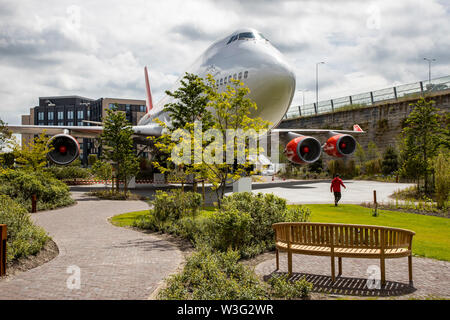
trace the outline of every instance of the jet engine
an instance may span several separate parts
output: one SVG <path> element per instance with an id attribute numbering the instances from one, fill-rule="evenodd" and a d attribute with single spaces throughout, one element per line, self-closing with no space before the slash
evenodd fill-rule
<path id="1" fill-rule="evenodd" d="M 56 164 L 61 165 L 68 165 L 78 157 L 80 152 L 80 147 L 78 141 L 73 137 L 69 135 L 65 134 L 59 134 L 54 136 L 49 140 L 48 145 L 51 145 L 54 149 L 47 155 L 50 160 Z"/>
<path id="2" fill-rule="evenodd" d="M 338 157 L 349 156 L 355 151 L 356 147 L 356 141 L 353 136 L 346 134 L 335 134 L 328 139 L 323 148 L 326 153 L 331 156 Z"/>
<path id="3" fill-rule="evenodd" d="M 321 147 L 320 143 L 317 139 L 313 137 L 300 135 L 292 133 L 288 134 L 295 137 L 287 144 L 284 152 L 289 161 L 298 164 L 312 163 L 316 161 L 320 158 L 321 154 Z"/>

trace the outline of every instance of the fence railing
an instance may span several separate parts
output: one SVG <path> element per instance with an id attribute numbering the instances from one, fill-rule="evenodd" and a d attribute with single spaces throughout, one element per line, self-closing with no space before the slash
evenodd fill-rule
<path id="1" fill-rule="evenodd" d="M 321 101 L 317 103 L 306 104 L 301 106 L 291 106 L 285 115 L 283 119 L 288 119 L 303 116 L 307 116 L 337 111 L 344 108 L 356 108 L 368 106 L 384 101 L 410 96 L 418 95 L 450 89 L 450 76 L 443 77 L 437 78 L 429 80 L 414 83 L 401 85 L 393 87 L 337 98 L 329 100 Z"/>

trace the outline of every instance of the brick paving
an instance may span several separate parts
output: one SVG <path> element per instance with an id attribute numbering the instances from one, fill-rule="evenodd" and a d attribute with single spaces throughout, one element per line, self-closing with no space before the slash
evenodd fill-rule
<path id="1" fill-rule="evenodd" d="M 78 202 L 75 206 L 33 214 L 34 221 L 45 229 L 57 244 L 59 249 L 59 255 L 51 261 L 31 270 L 0 280 L 0 299 L 146 299 L 168 275 L 176 271 L 183 258 L 181 252 L 172 244 L 153 235 L 113 226 L 106 220 L 113 215 L 145 209 L 149 206 L 143 201 L 119 201 L 99 200 L 88 196 L 81 192 L 73 192 L 73 196 Z M 73 273 L 67 273 L 69 266 L 79 266 L 81 273 L 81 289 L 69 289 L 66 282 Z"/>
<path id="2" fill-rule="evenodd" d="M 347 296 L 376 297 L 391 297 L 403 299 L 414 298 L 450 298 L 450 262 L 418 257 L 413 257 L 413 286 L 409 286 L 407 258 L 386 259 L 386 287 L 379 289 L 367 289 L 367 270 L 370 265 L 379 266 L 379 260 L 373 259 L 365 259 L 343 258 L 343 273 L 341 277 L 337 278 L 335 283 L 331 284 L 331 262 L 329 257 L 310 256 L 293 254 L 293 274 L 292 279 L 299 279 L 303 277 L 314 284 L 313 292 Z M 272 275 L 287 274 L 287 254 L 280 252 L 280 270 L 275 273 L 275 254 L 268 254 L 266 260 L 258 264 L 255 268 L 256 273 L 266 278 Z M 337 258 L 336 260 L 336 275 L 337 273 Z"/>

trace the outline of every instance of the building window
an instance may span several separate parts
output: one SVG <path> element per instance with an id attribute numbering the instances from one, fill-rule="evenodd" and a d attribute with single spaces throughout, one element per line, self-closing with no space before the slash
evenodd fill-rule
<path id="1" fill-rule="evenodd" d="M 87 110 L 87 118 L 90 119 L 90 110 Z"/>
<path id="2" fill-rule="evenodd" d="M 221 78 L 220 81 L 220 85 L 223 85 L 223 78 Z"/>
<path id="3" fill-rule="evenodd" d="M 44 112 L 38 112 L 38 120 L 42 120 L 40 121 L 44 120 Z"/>
<path id="4" fill-rule="evenodd" d="M 146 106 L 142 105 L 140 105 L 140 112 L 145 112 L 146 110 Z"/>
<path id="5" fill-rule="evenodd" d="M 82 121 L 78 121 L 77 124 L 77 126 L 83 126 L 83 122 Z"/>
<path id="6" fill-rule="evenodd" d="M 237 74 L 234 74 L 233 76 L 233 80 L 234 78 L 236 81 L 237 77 Z"/>
<path id="7" fill-rule="evenodd" d="M 71 121 L 69 121 L 67 125 L 69 126 L 73 126 L 73 122 Z"/>
<path id="8" fill-rule="evenodd" d="M 78 110 L 77 113 L 77 119 L 83 119 L 84 117 L 84 111 L 82 110 Z"/>
<path id="9" fill-rule="evenodd" d="M 58 122 L 58 126 L 64 126 L 64 122 Z"/>
<path id="10" fill-rule="evenodd" d="M 51 111 L 49 112 L 48 113 L 48 119 L 49 121 L 54 120 L 54 113 L 55 112 Z"/>
<path id="11" fill-rule="evenodd" d="M 244 78 L 247 78 L 248 76 L 248 71 L 245 71 L 244 74 Z"/>
<path id="12" fill-rule="evenodd" d="M 111 103 L 109 105 L 109 109 L 111 109 L 115 108 L 115 104 Z"/>
<path id="13" fill-rule="evenodd" d="M 72 120 L 74 116 L 74 112 L 71 110 L 72 111 L 68 111 L 67 114 L 67 118 L 71 120 Z"/>
<path id="14" fill-rule="evenodd" d="M 228 77 L 228 81 L 229 83 L 232 77 L 231 75 L 229 76 Z"/>
<path id="15" fill-rule="evenodd" d="M 64 118 L 64 111 L 58 111 L 57 115 L 58 119 L 59 120 L 63 120 Z"/>
<path id="16" fill-rule="evenodd" d="M 242 78 L 242 72 L 240 72 L 238 76 L 238 79 L 241 80 Z"/>

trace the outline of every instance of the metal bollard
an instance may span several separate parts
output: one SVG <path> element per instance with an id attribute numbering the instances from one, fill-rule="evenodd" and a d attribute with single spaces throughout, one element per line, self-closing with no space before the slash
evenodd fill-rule
<path id="1" fill-rule="evenodd" d="M 7 232 L 7 226 L 4 224 L 0 224 L 0 276 L 5 276 L 6 274 L 6 256 L 7 252 L 6 252 Z"/>

